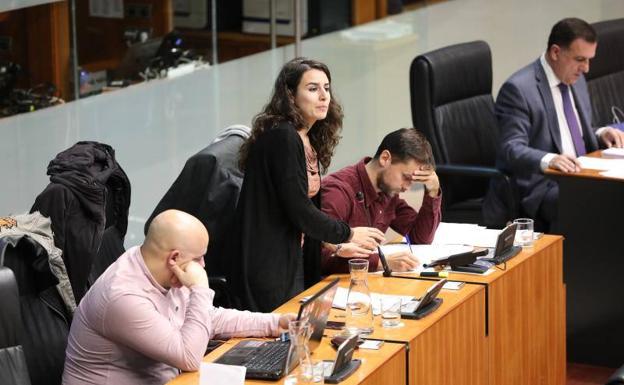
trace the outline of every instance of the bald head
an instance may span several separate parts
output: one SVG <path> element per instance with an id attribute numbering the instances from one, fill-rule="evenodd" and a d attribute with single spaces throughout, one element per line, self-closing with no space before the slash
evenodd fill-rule
<path id="1" fill-rule="evenodd" d="M 206 228 L 198 219 L 191 215 L 178 210 L 168 210 L 161 213 L 154 218 L 149 227 L 148 232 L 143 247 L 150 252 L 155 252 L 160 253 L 172 250 L 179 250 L 184 253 L 195 255 L 203 255 L 207 248 L 209 238 Z"/>

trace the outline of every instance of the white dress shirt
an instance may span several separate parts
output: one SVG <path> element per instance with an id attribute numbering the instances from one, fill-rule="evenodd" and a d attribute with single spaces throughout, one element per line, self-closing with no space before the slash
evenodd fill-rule
<path id="1" fill-rule="evenodd" d="M 546 60 L 545 53 L 540 56 L 540 62 L 545 72 L 552 96 L 556 112 L 559 129 L 562 148 L 562 154 L 576 158 L 576 152 L 564 111 L 562 93 L 558 85 L 562 82 L 556 75 L 550 65 Z M 548 153 L 541 159 L 540 166 L 543 171 L 547 169 L 551 160 L 559 154 L 552 153 Z M 579 123 L 579 128 L 581 131 L 581 136 L 583 136 L 582 128 L 582 124 L 576 107 L 576 103 L 572 103 L 573 110 L 576 118 Z M 596 131 L 596 135 L 599 136 L 605 128 L 603 127 Z M 571 100 L 574 101 L 573 95 L 570 95 Z M 571 93 L 571 88 L 568 88 L 568 92 Z"/>

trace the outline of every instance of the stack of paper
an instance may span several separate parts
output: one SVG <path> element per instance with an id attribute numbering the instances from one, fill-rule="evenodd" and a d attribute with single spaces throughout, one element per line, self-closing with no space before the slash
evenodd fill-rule
<path id="1" fill-rule="evenodd" d="M 577 158 L 583 169 L 604 170 L 624 170 L 624 159 L 618 159 L 598 158 L 581 156 Z"/>
<path id="2" fill-rule="evenodd" d="M 380 299 L 385 298 L 401 298 L 402 303 L 406 303 L 415 299 L 413 296 L 392 295 L 386 294 L 374 293 L 374 291 L 371 295 L 371 299 L 373 307 L 373 314 L 377 315 L 381 314 L 380 305 Z M 348 293 L 349 293 L 348 289 L 342 287 L 338 287 L 333 301 L 332 307 L 339 309 L 344 310 L 346 309 Z M 310 297 L 307 297 L 302 300 L 305 300 Z"/>
<path id="3" fill-rule="evenodd" d="M 617 170 L 609 170 L 600 172 L 601 175 L 611 178 L 624 179 L 624 170 L 620 169 L 615 169 Z"/>
<path id="4" fill-rule="evenodd" d="M 436 232 L 433 243 L 435 245 L 467 245 L 479 247 L 494 248 L 496 245 L 497 238 L 501 231 L 502 230 L 490 229 L 486 229 L 485 227 L 474 224 L 450 223 L 441 222 Z"/>
<path id="5" fill-rule="evenodd" d="M 611 148 L 603 150 L 602 155 L 603 158 L 624 158 L 624 148 Z"/>

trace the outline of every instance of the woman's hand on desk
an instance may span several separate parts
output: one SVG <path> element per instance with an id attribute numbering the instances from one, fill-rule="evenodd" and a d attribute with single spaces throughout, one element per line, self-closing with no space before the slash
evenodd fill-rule
<path id="1" fill-rule="evenodd" d="M 356 227 L 351 229 L 352 231 L 352 235 L 350 239 L 349 238 L 350 243 L 354 243 L 366 249 L 375 250 L 378 245 L 385 239 L 384 234 L 379 230 L 375 228 L 369 227 Z"/>
<path id="2" fill-rule="evenodd" d="M 337 257 L 348 258 L 369 258 L 370 254 L 374 252 L 374 250 L 368 249 L 361 246 L 352 242 L 348 242 L 350 243 L 345 243 L 336 245 L 336 249 L 333 255 Z"/>

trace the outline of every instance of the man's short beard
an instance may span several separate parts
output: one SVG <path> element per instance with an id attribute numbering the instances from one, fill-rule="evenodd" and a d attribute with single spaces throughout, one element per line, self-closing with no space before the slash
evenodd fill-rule
<path id="1" fill-rule="evenodd" d="M 384 193 L 389 196 L 394 196 L 394 195 L 399 193 L 399 191 L 395 191 L 393 190 L 385 183 L 384 178 L 385 172 L 383 171 L 377 175 L 377 179 L 376 183 L 379 190 L 380 190 Z"/>

